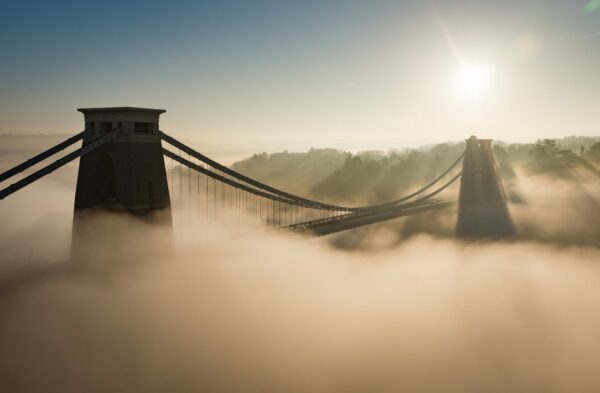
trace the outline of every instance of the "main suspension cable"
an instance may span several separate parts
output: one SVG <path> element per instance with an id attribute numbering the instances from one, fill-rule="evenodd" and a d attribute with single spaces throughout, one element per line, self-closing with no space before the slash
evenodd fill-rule
<path id="1" fill-rule="evenodd" d="M 253 186 L 267 192 L 287 199 L 296 203 L 287 202 L 289 203 L 314 209 L 325 210 L 358 212 L 363 211 L 374 210 L 397 204 L 417 196 L 431 187 L 449 173 L 461 160 L 464 156 L 464 153 L 460 155 L 450 167 L 435 179 L 424 187 L 409 195 L 386 203 L 371 206 L 355 207 L 339 206 L 315 201 L 294 195 L 270 186 L 248 177 L 225 166 L 217 162 L 198 152 L 165 133 L 160 130 L 160 135 L 164 141 L 186 152 L 199 160 L 208 164 L 224 173 Z"/>

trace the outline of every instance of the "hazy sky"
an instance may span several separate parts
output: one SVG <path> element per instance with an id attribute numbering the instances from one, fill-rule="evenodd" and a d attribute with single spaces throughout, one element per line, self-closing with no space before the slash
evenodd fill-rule
<path id="1" fill-rule="evenodd" d="M 181 1 L 22 1 L 5 2 L 0 16 L 0 133 L 73 133 L 81 129 L 84 121 L 75 108 L 97 106 L 142 106 L 168 109 L 161 119 L 161 128 L 181 138 L 198 140 L 215 149 L 301 149 L 326 146 L 357 149 L 398 147 L 465 138 L 473 133 L 504 140 L 529 140 L 573 134 L 600 135 L 600 1 L 557 0 L 445 1 Z M 455 83 L 461 68 L 457 54 L 464 63 L 490 69 L 489 84 L 477 98 L 461 96 Z"/>

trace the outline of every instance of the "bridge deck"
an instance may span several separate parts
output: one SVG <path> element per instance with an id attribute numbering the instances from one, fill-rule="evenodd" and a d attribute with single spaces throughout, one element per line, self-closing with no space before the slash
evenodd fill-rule
<path id="1" fill-rule="evenodd" d="M 287 227 L 290 229 L 303 232 L 308 232 L 318 236 L 323 236 L 368 225 L 386 221 L 397 218 L 443 208 L 456 204 L 456 200 L 444 201 L 440 201 L 430 200 L 425 202 L 388 208 L 372 212 L 357 214 L 350 214 L 302 223 Z"/>

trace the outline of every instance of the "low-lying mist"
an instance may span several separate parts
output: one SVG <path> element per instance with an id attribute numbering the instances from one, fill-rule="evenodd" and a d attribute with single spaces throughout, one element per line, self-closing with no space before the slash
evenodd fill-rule
<path id="1" fill-rule="evenodd" d="M 529 243 L 468 244 L 419 235 L 397 246 L 349 252 L 330 247 L 327 239 L 308 239 L 292 235 L 214 225 L 191 234 L 202 241 L 164 250 L 168 257 L 149 256 L 140 221 L 101 216 L 98 223 L 129 232 L 125 257 L 113 249 L 95 250 L 86 265 L 32 264 L 6 273 L 0 303 L 0 363 L 3 391 L 102 392 L 225 391 L 372 392 L 402 391 L 423 392 L 505 391 L 592 392 L 600 390 L 596 367 L 600 359 L 596 335 L 600 327 L 599 250 L 592 248 L 569 248 Z"/>
<path id="2" fill-rule="evenodd" d="M 179 220 L 190 212 L 174 211 L 176 248 L 169 233 L 130 217 L 100 215 L 89 218 L 98 227 L 123 233 L 119 247 L 105 247 L 101 233 L 86 245 L 89 259 L 67 263 L 73 198 L 73 182 L 48 178 L 0 204 L 0 214 L 5 222 L 0 231 L 0 390 L 10 392 L 360 392 L 599 392 L 600 330 L 600 243 L 599 186 L 591 173 L 583 171 L 574 179 L 530 174 L 517 166 L 514 178 L 504 183 L 519 238 L 509 242 L 466 243 L 452 239 L 456 208 L 405 218 L 328 237 L 314 239 L 248 224 L 224 224 L 204 219 L 186 229 Z"/>

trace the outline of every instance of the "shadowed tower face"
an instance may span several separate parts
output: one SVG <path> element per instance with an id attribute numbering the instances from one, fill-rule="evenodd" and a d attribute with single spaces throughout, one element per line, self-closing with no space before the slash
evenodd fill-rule
<path id="1" fill-rule="evenodd" d="M 124 239 L 131 239 L 131 233 L 123 233 L 118 225 L 112 225 L 106 217 L 112 217 L 112 221 L 123 221 L 126 216 L 128 223 L 140 220 L 153 226 L 163 224 L 170 229 L 171 225 L 170 199 L 159 131 L 159 116 L 165 110 L 125 107 L 99 108 L 77 109 L 85 115 L 85 133 L 82 145 L 91 143 L 98 138 L 111 132 L 116 134 L 113 139 L 81 158 L 80 162 L 76 188 L 72 251 L 73 258 L 84 257 L 91 245 L 108 248 L 123 246 Z M 150 225 L 140 226 L 150 230 Z"/>
<path id="2" fill-rule="evenodd" d="M 501 180 L 497 172 L 490 139 L 478 139 L 474 135 L 467 141 L 462 173 L 459 200 L 459 211 L 456 232 L 457 237 L 469 239 L 493 239 L 510 237 L 515 235 L 515 230 L 506 203 Z"/>

